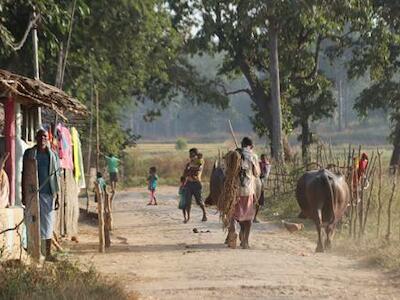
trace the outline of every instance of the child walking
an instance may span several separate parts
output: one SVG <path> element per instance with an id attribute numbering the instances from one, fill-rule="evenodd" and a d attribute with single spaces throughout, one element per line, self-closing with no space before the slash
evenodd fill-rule
<path id="1" fill-rule="evenodd" d="M 156 173 L 156 167 L 152 166 L 154 167 L 150 167 L 149 171 L 149 175 L 147 179 L 148 185 L 148 189 L 150 192 L 150 200 L 148 204 L 146 205 L 157 205 L 156 197 L 156 193 L 157 183 L 158 177 Z"/>
<path id="2" fill-rule="evenodd" d="M 186 182 L 186 178 L 185 176 L 181 176 L 180 181 L 180 185 L 178 195 L 179 193 L 179 204 L 178 208 L 182 210 L 184 218 L 184 221 L 182 222 L 187 223 L 188 221 L 188 216 L 186 206 L 185 196 L 185 192 L 184 187 Z"/>

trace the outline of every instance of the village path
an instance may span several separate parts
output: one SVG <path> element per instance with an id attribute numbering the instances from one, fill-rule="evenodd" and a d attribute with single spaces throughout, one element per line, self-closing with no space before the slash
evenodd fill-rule
<path id="1" fill-rule="evenodd" d="M 297 234 L 290 234 L 279 226 L 266 222 L 254 225 L 250 239 L 251 250 L 229 249 L 223 244 L 225 237 L 214 209 L 209 209 L 209 221 L 202 224 L 200 209 L 194 204 L 192 220 L 189 224 L 182 224 L 181 211 L 177 209 L 177 189 L 172 187 L 160 187 L 158 194 L 159 206 L 147 206 L 147 189 L 139 188 L 119 193 L 115 198 L 113 215 L 115 228 L 112 233 L 112 245 L 105 255 L 98 253 L 98 240 L 96 223 L 86 222 L 80 223 L 80 244 L 71 245 L 71 254 L 86 264 L 93 264 L 102 274 L 117 279 L 127 291 L 137 291 L 142 299 L 323 299 L 400 299 L 400 291 L 391 282 L 387 275 L 369 268 L 354 260 L 329 253 L 319 254 L 314 253 L 315 243 Z M 194 233 L 193 228 L 203 231 L 211 231 L 202 233 Z"/>

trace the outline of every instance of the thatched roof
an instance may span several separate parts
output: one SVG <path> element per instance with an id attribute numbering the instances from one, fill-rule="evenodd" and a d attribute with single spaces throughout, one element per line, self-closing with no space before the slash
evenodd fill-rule
<path id="1" fill-rule="evenodd" d="M 36 105 L 42 107 L 48 108 L 53 110 L 66 120 L 65 114 L 69 112 L 76 114 L 84 115 L 88 114 L 87 108 L 80 102 L 76 99 L 71 97 L 61 90 L 55 87 L 38 80 L 31 79 L 26 77 L 14 74 L 4 70 L 0 69 L 0 95 L 7 95 L 11 94 L 15 99 L 23 104 L 30 105 Z"/>

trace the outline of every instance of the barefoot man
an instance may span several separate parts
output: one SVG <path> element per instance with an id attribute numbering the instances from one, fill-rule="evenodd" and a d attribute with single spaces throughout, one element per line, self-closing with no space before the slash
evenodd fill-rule
<path id="1" fill-rule="evenodd" d="M 23 172 L 27 172 L 26 170 L 25 163 L 27 159 L 34 159 L 37 164 L 37 172 L 39 188 L 40 222 L 40 237 L 45 245 L 45 259 L 49 261 L 54 261 L 55 257 L 51 253 L 51 246 L 53 234 L 54 222 L 54 210 L 58 208 L 58 199 L 57 194 L 59 190 L 57 169 L 58 163 L 56 155 L 48 146 L 48 137 L 47 132 L 43 129 L 37 130 L 36 139 L 36 145 L 25 151 L 23 161 Z M 23 194 L 23 204 L 28 205 L 30 204 L 25 202 L 26 200 Z"/>
<path id="2" fill-rule="evenodd" d="M 202 197 L 202 190 L 201 177 L 204 165 L 204 161 L 202 157 L 197 148 L 193 148 L 189 150 L 189 161 L 186 166 L 184 172 L 183 176 L 186 177 L 186 183 L 184 187 L 185 192 L 186 204 L 187 218 L 185 223 L 189 221 L 191 208 L 192 196 L 194 196 L 197 204 L 199 205 L 202 210 L 203 214 L 202 221 L 207 221 L 205 206 Z"/>

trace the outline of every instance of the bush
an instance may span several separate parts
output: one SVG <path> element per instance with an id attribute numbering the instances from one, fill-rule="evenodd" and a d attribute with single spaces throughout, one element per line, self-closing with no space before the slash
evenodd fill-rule
<path id="1" fill-rule="evenodd" d="M 187 149 L 187 141 L 183 138 L 178 138 L 175 144 L 175 149 L 178 150 L 183 150 Z"/>
<path id="2" fill-rule="evenodd" d="M 135 295 L 127 295 L 119 285 L 104 279 L 92 267 L 84 268 L 65 260 L 55 263 L 45 263 L 43 267 L 38 267 L 34 265 L 27 266 L 18 261 L 4 262 L 0 265 L 0 299 L 138 299 Z"/>

